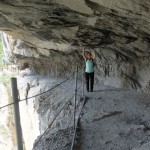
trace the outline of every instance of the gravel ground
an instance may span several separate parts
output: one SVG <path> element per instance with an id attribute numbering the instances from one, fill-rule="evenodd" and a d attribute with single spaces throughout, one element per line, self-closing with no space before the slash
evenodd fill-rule
<path id="1" fill-rule="evenodd" d="M 80 143 L 80 149 L 83 150 L 149 150 L 150 148 L 148 143 L 150 139 L 150 120 L 149 116 L 150 112 L 150 94 L 139 93 L 136 91 L 127 90 L 112 88 L 104 86 L 100 86 L 96 85 L 94 93 L 85 93 L 88 99 L 85 105 L 82 115 L 80 125 L 81 130 Z"/>
<path id="2" fill-rule="evenodd" d="M 43 137 L 38 144 L 38 146 L 34 149 L 37 150 L 69 150 L 70 148 L 72 137 L 70 134 L 70 129 L 63 129 L 65 130 L 60 130 L 54 133 L 50 134 L 50 131 L 47 131 L 45 135 Z M 39 139 L 35 140 L 38 141 L 38 140 Z"/>

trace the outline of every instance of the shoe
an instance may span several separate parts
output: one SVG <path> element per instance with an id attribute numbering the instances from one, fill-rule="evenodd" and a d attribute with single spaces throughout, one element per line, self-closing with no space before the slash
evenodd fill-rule
<path id="1" fill-rule="evenodd" d="M 89 92 L 89 90 L 86 91 Z"/>
<path id="2" fill-rule="evenodd" d="M 93 88 L 92 90 L 89 91 L 92 92 L 93 92 Z"/>

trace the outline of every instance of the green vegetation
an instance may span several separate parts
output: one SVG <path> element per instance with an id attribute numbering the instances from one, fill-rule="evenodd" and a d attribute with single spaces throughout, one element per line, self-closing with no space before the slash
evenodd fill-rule
<path id="1" fill-rule="evenodd" d="M 6 127 L 5 129 L 4 125 L 0 124 L 0 134 L 6 134 L 7 132 Z"/>
<path id="2" fill-rule="evenodd" d="M 5 65 L 2 60 L 3 56 L 4 58 L 4 53 L 2 44 L 1 33 L 0 34 L 0 83 L 4 83 L 2 84 L 6 85 L 10 82 L 10 78 L 16 76 L 16 74 L 14 73 L 9 72 L 8 74 L 6 73 L 2 73 L 1 71 L 3 70 L 1 69 L 5 67 Z M 9 65 L 11 64 L 6 64 Z"/>
<path id="3" fill-rule="evenodd" d="M 7 85 L 10 81 L 11 78 L 16 76 L 16 74 L 15 73 L 11 73 L 11 74 L 0 75 L 0 83 L 4 83 L 2 84 Z"/>
<path id="4" fill-rule="evenodd" d="M 0 35 L 0 70 L 1 70 L 4 64 L 3 65 L 2 59 L 4 56 L 3 48 L 2 44 L 1 33 Z"/>

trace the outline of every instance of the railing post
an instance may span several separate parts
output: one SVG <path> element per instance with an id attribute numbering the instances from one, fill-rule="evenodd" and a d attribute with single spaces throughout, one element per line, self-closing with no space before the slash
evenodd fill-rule
<path id="1" fill-rule="evenodd" d="M 58 67 L 56 63 L 56 72 L 55 76 L 56 74 L 56 80 L 58 77 Z"/>
<path id="2" fill-rule="evenodd" d="M 85 80 L 84 74 L 84 70 L 83 68 L 82 75 L 82 95 L 84 98 L 84 78 Z"/>
<path id="3" fill-rule="evenodd" d="M 22 131 L 20 122 L 20 118 L 19 105 L 18 93 L 17 84 L 17 79 L 15 78 L 11 78 L 12 91 L 12 95 L 14 104 L 14 116 L 15 122 L 16 132 L 17 146 L 18 150 L 23 150 L 22 134 Z"/>
<path id="4" fill-rule="evenodd" d="M 78 69 L 78 65 L 76 66 L 75 79 L 75 87 L 74 100 L 74 130 L 75 132 L 75 128 L 76 124 L 75 125 L 76 119 L 75 120 L 76 113 L 76 104 L 77 90 L 77 83 Z"/>

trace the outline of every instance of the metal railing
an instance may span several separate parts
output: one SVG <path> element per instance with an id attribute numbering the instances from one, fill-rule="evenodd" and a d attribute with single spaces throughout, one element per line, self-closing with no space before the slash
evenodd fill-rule
<path id="1" fill-rule="evenodd" d="M 46 93 L 48 93 L 52 90 L 62 85 L 70 79 L 75 75 L 75 88 L 74 93 L 68 101 L 66 101 L 62 108 L 59 111 L 54 117 L 52 121 L 51 122 L 48 127 L 39 138 L 34 145 L 32 150 L 33 150 L 37 147 L 39 142 L 41 141 L 43 136 L 46 134 L 53 124 L 59 115 L 65 108 L 65 107 L 69 105 L 69 103 L 73 98 L 74 96 L 74 107 L 72 117 L 73 117 L 73 136 L 71 146 L 71 150 L 73 150 L 74 145 L 76 137 L 77 127 L 80 115 L 85 102 L 84 87 L 84 74 L 82 71 L 82 82 L 79 88 L 78 87 L 78 74 L 79 70 L 77 65 L 76 68 L 75 72 L 70 75 L 67 79 L 62 82 L 57 84 L 50 89 L 39 94 L 29 97 L 20 100 L 19 93 L 17 87 L 17 82 L 16 78 L 12 78 L 11 80 L 12 84 L 13 102 L 13 103 L 8 104 L 4 106 L 0 107 L 0 109 L 13 105 L 14 105 L 15 121 L 16 129 L 16 133 L 18 141 L 17 142 L 18 150 L 23 150 L 22 137 L 21 133 L 20 135 L 19 133 L 21 129 L 20 119 L 19 110 L 19 102 L 25 101 L 25 100 L 34 98 L 35 97 L 42 95 Z M 79 107 L 80 103 L 80 101 L 79 100 L 77 105 L 77 98 L 78 90 L 82 85 L 82 97 L 83 101 L 82 101 L 78 114 L 77 112 L 77 107 Z M 50 94 L 47 96 L 41 101 L 39 102 L 42 102 L 47 98 L 51 95 Z M 76 118 L 77 113 L 78 115 Z M 70 123 L 72 119 L 72 118 L 71 118 Z M 80 98 L 81 100 L 81 97 Z"/>
<path id="2" fill-rule="evenodd" d="M 76 136 L 77 132 L 77 128 L 79 121 L 80 116 L 82 111 L 82 109 L 85 103 L 84 87 L 84 69 L 82 72 L 82 97 L 83 101 L 82 102 L 80 110 L 79 108 L 79 113 L 76 121 L 75 118 L 75 114 L 74 117 L 74 132 L 72 141 L 71 146 L 71 150 L 73 150 L 75 143 Z M 76 111 L 76 104 L 75 106 L 74 115 Z M 76 102 L 76 97 L 75 100 Z M 77 93 L 76 91 L 75 93 Z M 78 71 L 78 68 L 77 69 Z M 77 83 L 77 80 L 76 81 Z"/>

